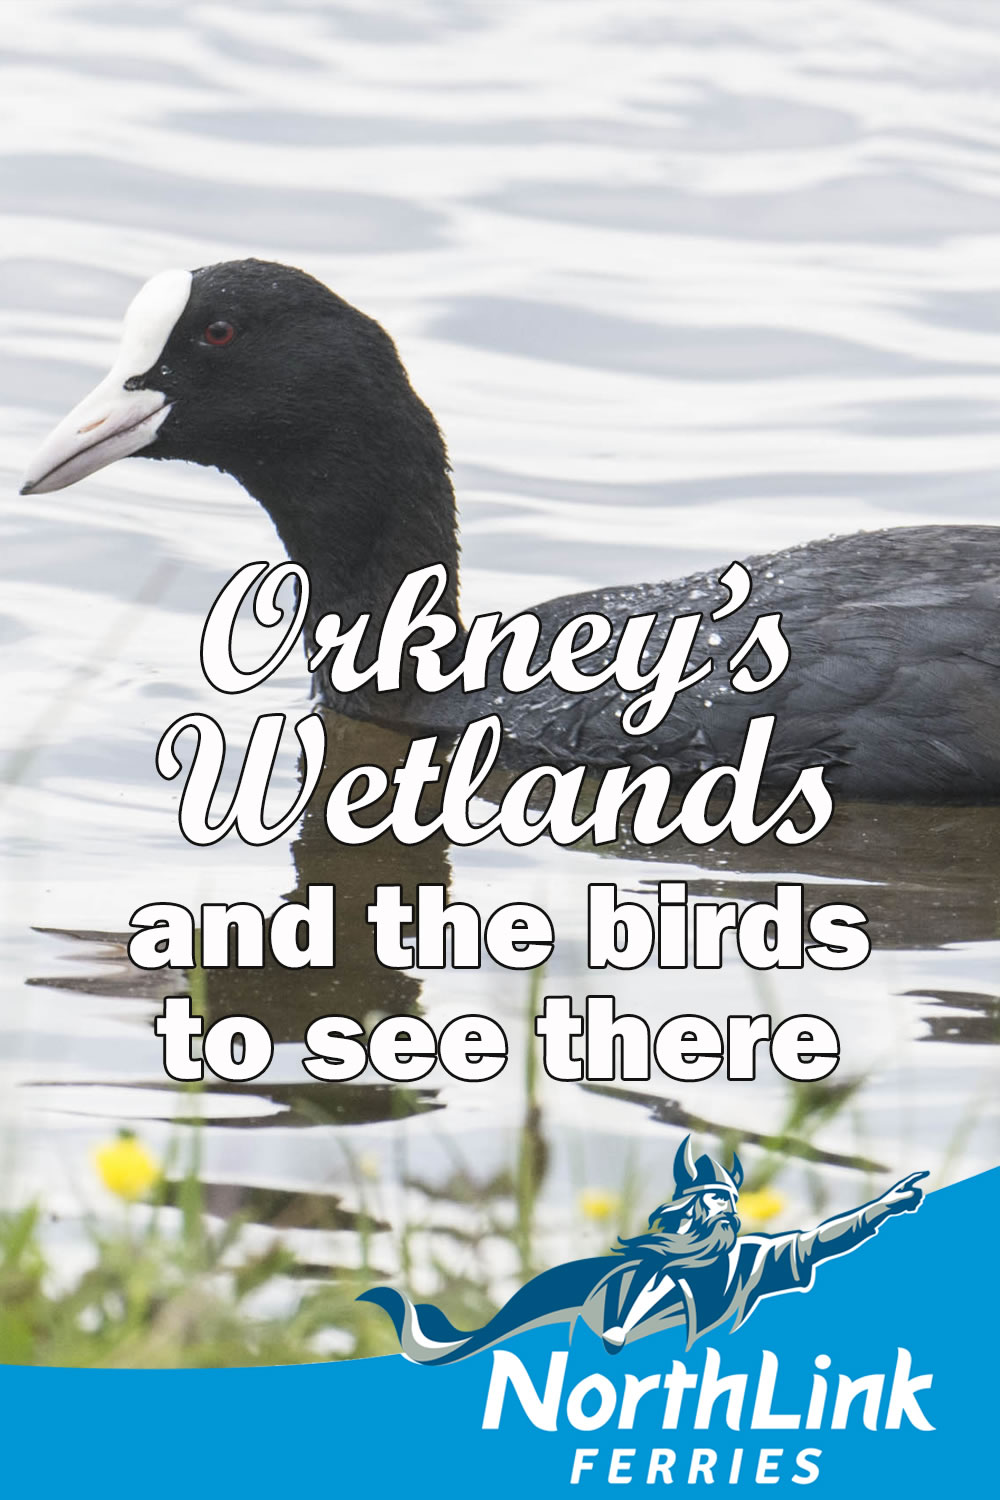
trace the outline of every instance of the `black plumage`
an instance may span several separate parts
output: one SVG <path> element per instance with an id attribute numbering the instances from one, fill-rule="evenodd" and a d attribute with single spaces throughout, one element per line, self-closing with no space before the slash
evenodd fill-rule
<path id="1" fill-rule="evenodd" d="M 630 697 L 612 685 L 572 696 L 547 682 L 524 694 L 509 694 L 493 679 L 484 691 L 424 695 L 409 681 L 393 694 L 366 687 L 344 696 L 325 688 L 324 700 L 344 714 L 419 730 L 453 730 L 488 712 L 501 715 L 508 741 L 522 761 L 594 766 L 668 764 L 680 780 L 738 757 L 750 717 L 776 715 L 766 780 L 780 787 L 806 765 L 824 765 L 833 791 L 856 798 L 928 801 L 986 801 L 1000 798 L 1000 528 L 937 526 L 861 533 L 745 560 L 754 582 L 752 605 L 717 623 L 708 617 L 727 597 L 716 573 L 576 595 L 538 605 L 544 645 L 570 617 L 599 611 L 615 621 L 615 640 L 629 615 L 657 613 L 647 655 L 655 657 L 676 614 L 704 613 L 692 663 L 711 655 L 718 665 L 711 676 L 678 696 L 664 722 L 649 734 L 629 737 L 620 722 Z M 458 549 L 456 512 L 445 447 L 433 417 L 414 392 L 391 340 L 382 328 L 300 270 L 253 260 L 209 266 L 193 274 L 190 296 L 153 366 L 128 380 L 126 389 L 162 392 L 170 408 L 154 437 L 136 455 L 213 465 L 233 475 L 269 512 L 291 558 L 307 566 L 313 583 L 309 631 L 323 613 L 336 612 L 346 623 L 367 612 L 377 626 L 404 575 L 434 562 L 447 565 L 450 586 L 439 607 L 458 621 Z M 746 636 L 749 613 L 780 612 L 793 657 L 779 681 L 759 694 L 736 693 L 724 665 Z M 236 331 L 226 348 L 213 347 L 205 332 L 220 324 Z M 614 644 L 589 663 L 596 670 Z M 459 659 L 460 638 L 447 660 Z"/>

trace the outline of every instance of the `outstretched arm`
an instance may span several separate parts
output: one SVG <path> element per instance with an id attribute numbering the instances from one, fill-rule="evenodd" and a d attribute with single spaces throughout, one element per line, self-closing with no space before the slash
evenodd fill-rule
<path id="1" fill-rule="evenodd" d="M 919 1170 L 903 1178 L 878 1198 L 851 1212 L 831 1218 L 812 1230 L 799 1233 L 797 1248 L 801 1262 L 808 1264 L 846 1253 L 873 1236 L 886 1218 L 895 1214 L 917 1211 L 923 1199 L 924 1189 L 917 1184 L 929 1174 Z"/>

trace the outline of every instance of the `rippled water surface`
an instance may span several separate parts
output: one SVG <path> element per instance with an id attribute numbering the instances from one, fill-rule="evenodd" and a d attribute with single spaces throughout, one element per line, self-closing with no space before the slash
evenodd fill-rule
<path id="1" fill-rule="evenodd" d="M 91 4 L 33 0 L 4 31 L 0 53 L 0 431 L 4 782 L 2 1072 L 11 1161 L 22 1191 L 40 1192 L 71 1219 L 91 1198 L 90 1148 L 127 1120 L 163 1151 L 195 1106 L 165 1087 L 150 1020 L 170 982 L 132 970 L 112 941 L 144 901 L 253 900 L 267 910 L 311 881 L 335 881 L 349 933 L 375 880 L 444 881 L 447 851 L 341 852 L 309 824 L 289 843 L 193 850 L 176 831 L 177 788 L 157 778 L 152 755 L 163 728 L 185 711 L 214 712 L 237 747 L 259 712 L 307 708 L 308 680 L 297 659 L 248 699 L 224 700 L 199 675 L 197 650 L 203 614 L 237 561 L 282 555 L 268 519 L 229 479 L 194 468 L 126 462 L 60 494 L 19 499 L 18 474 L 39 438 L 108 366 L 125 302 L 158 269 L 255 254 L 303 265 L 385 324 L 448 438 L 461 505 L 464 612 L 516 608 L 560 592 L 726 564 L 731 557 L 865 526 L 997 521 L 1000 420 L 1000 29 L 986 7 L 947 0 L 868 3 L 573 3 Z M 811 1112 L 770 1067 L 754 1083 L 541 1089 L 547 1169 L 541 1213 L 554 1257 L 568 1249 L 581 1185 L 619 1191 L 625 1161 L 653 1206 L 684 1125 L 754 1141 L 793 1122 L 817 1161 L 793 1155 L 779 1177 L 793 1214 L 859 1201 L 878 1171 L 927 1166 L 944 1182 L 997 1160 L 998 820 L 994 812 L 843 808 L 820 845 L 784 852 L 660 850 L 654 858 L 492 844 L 450 852 L 451 896 L 485 908 L 530 898 L 550 909 L 560 941 L 544 985 L 553 994 L 608 990 L 643 1014 L 817 1011 L 835 1021 L 844 1045 L 840 1106 Z M 427 1194 L 463 1160 L 482 1181 L 509 1159 L 524 1113 L 523 1052 L 528 977 L 496 969 L 388 974 L 355 937 L 336 971 L 213 976 L 209 1009 L 259 1013 L 279 1041 L 274 1067 L 258 1084 L 205 1090 L 204 1172 L 218 1203 L 267 1219 L 276 1202 L 312 1261 L 349 1257 L 360 1161 L 387 1218 L 449 1211 Z M 862 970 L 753 973 L 730 955 L 722 970 L 588 976 L 583 945 L 586 886 L 597 878 L 649 896 L 657 879 L 687 877 L 700 895 L 759 898 L 786 874 L 806 878 L 810 900 L 858 900 L 869 912 L 878 949 Z M 310 1084 L 300 1066 L 303 1022 L 341 1008 L 361 1017 L 417 1009 L 432 1022 L 485 1009 L 509 1026 L 515 1060 L 493 1085 L 461 1085 L 435 1072 L 415 1090 Z M 392 1239 L 376 1233 L 374 1256 L 391 1271 Z M 332 1207 L 319 1232 L 306 1210 L 318 1197 Z"/>

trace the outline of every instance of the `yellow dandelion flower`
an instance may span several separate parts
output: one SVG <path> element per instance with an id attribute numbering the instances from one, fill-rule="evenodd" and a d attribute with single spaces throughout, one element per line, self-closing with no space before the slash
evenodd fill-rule
<path id="1" fill-rule="evenodd" d="M 765 1187 L 758 1190 L 751 1190 L 739 1193 L 738 1212 L 743 1222 L 755 1225 L 765 1224 L 782 1212 L 786 1204 L 785 1198 L 773 1188 Z"/>
<path id="2" fill-rule="evenodd" d="M 117 1196 L 129 1202 L 138 1200 L 146 1196 L 162 1175 L 162 1168 L 156 1159 L 132 1132 L 122 1130 L 116 1138 L 98 1147 L 94 1154 L 96 1170 L 104 1186 Z"/>
<path id="3" fill-rule="evenodd" d="M 617 1212 L 619 1205 L 619 1198 L 614 1194 L 599 1188 L 587 1188 L 580 1194 L 579 1203 L 580 1210 L 584 1217 L 596 1223 L 605 1223 Z"/>

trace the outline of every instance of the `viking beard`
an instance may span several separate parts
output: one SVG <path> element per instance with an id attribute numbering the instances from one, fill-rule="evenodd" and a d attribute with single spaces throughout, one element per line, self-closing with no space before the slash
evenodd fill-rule
<path id="1" fill-rule="evenodd" d="M 668 1271 L 698 1268 L 710 1263 L 731 1250 L 736 1242 L 740 1221 L 736 1214 L 726 1212 L 708 1221 L 700 1222 L 696 1219 L 687 1233 L 660 1230 L 634 1237 L 623 1243 L 623 1248 L 617 1253 L 627 1253 L 631 1251 L 649 1251 L 663 1257 L 665 1263 L 663 1269 Z"/>
<path id="2" fill-rule="evenodd" d="M 725 1213 L 703 1226 L 694 1226 L 688 1234 L 664 1234 L 663 1253 L 669 1258 L 671 1266 L 678 1269 L 693 1268 L 704 1265 L 729 1252 L 735 1246 L 739 1225 L 739 1218 L 734 1214 Z"/>

